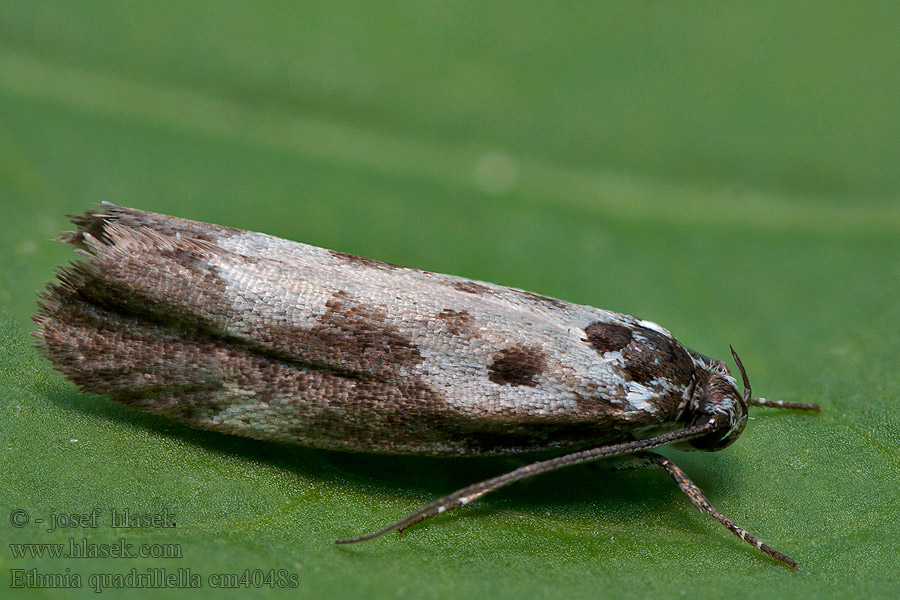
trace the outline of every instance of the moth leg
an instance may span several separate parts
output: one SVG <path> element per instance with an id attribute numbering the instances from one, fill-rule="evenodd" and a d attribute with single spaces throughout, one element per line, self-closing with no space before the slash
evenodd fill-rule
<path id="1" fill-rule="evenodd" d="M 765 544 L 716 510 L 708 501 L 701 491 L 680 468 L 669 459 L 662 455 L 652 452 L 641 452 L 638 456 L 645 458 L 664 469 L 696 507 L 702 512 L 709 514 L 723 525 L 739 538 L 745 542 L 757 548 L 764 553 L 794 569 L 798 566 L 797 562 L 784 554 Z"/>
<path id="2" fill-rule="evenodd" d="M 758 397 L 751 397 L 748 403 L 752 406 L 779 408 L 817 412 L 821 412 L 821 409 L 818 404 L 783 401 L 774 400 Z"/>
<path id="3" fill-rule="evenodd" d="M 673 442 L 695 438 L 709 433 L 719 426 L 714 418 L 707 422 L 647 439 L 630 441 L 584 450 L 529 464 L 509 472 L 484 481 L 473 484 L 436 500 L 404 518 L 378 531 L 356 538 L 337 540 L 338 545 L 360 542 L 372 539 L 394 530 L 401 532 L 411 526 L 438 515 L 465 505 L 490 492 L 517 481 L 568 466 L 590 462 L 609 457 L 635 454 L 644 450 Z"/>
<path id="4" fill-rule="evenodd" d="M 638 454 L 624 456 L 613 459 L 589 463 L 585 466 L 595 472 L 602 473 L 608 473 L 658 467 L 656 463 L 651 457 L 644 455 L 648 453 L 640 453 Z"/>

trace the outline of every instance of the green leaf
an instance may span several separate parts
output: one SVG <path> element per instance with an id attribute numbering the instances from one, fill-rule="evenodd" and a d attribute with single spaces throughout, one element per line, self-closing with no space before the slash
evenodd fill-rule
<path id="1" fill-rule="evenodd" d="M 233 583 L 232 597 L 252 592 L 274 597 L 728 597 L 890 597 L 900 583 L 898 475 L 900 468 L 900 302 L 900 116 L 897 9 L 795 4 L 774 8 L 695 3 L 557 6 L 491 2 L 393 7 L 193 2 L 116 3 L 6 2 L 0 5 L 0 305 L 0 569 L 5 589 L 25 577 L 31 587 L 10 589 L 12 597 L 56 597 L 56 589 L 35 589 L 34 583 L 81 583 L 69 596 L 96 598 L 93 588 L 163 569 L 180 585 L 198 576 L 203 589 L 168 588 L 170 597 L 220 596 L 213 583 Z M 691 476 L 721 512 L 802 564 L 795 573 L 766 558 L 694 509 L 663 472 L 572 468 L 514 485 L 400 535 L 340 548 L 332 541 L 373 531 L 447 492 L 522 464 L 519 459 L 451 460 L 328 453 L 202 432 L 82 394 L 56 374 L 27 342 L 36 294 L 73 253 L 50 239 L 67 226 L 64 213 L 80 213 L 100 200 L 244 228 L 420 268 L 482 279 L 655 320 L 700 353 L 726 358 L 730 342 L 740 353 L 756 391 L 770 398 L 821 403 L 821 416 L 759 409 L 738 443 L 719 453 L 665 452 Z M 11 545 L 71 542 L 178 552 L 178 557 L 25 558 Z M 176 527 L 111 528 L 112 511 L 170 516 Z M 138 589 L 106 591 L 139 598 L 159 590 Z"/>

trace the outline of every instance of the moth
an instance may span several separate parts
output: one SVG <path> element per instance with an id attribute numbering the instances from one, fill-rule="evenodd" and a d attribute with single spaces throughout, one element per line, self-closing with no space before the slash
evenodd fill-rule
<path id="1" fill-rule="evenodd" d="M 750 405 L 818 411 L 817 405 L 755 399 L 741 360 L 731 351 L 742 378 L 743 393 L 723 362 L 685 348 L 666 330 L 653 322 L 494 284 L 400 266 L 252 232 L 105 204 L 71 220 L 77 229 L 61 236 L 84 259 L 61 269 L 39 301 L 37 344 L 57 369 L 84 390 L 200 428 L 259 439 L 331 450 L 441 456 L 485 456 L 557 451 L 559 455 L 465 487 L 376 532 L 337 543 L 359 542 L 410 526 L 466 504 L 512 482 L 571 465 L 627 454 L 664 469 L 698 509 L 711 515 L 741 539 L 794 569 L 796 561 L 763 543 L 717 511 L 682 470 L 652 449 L 666 444 L 707 451 L 724 449 L 742 434 Z"/>

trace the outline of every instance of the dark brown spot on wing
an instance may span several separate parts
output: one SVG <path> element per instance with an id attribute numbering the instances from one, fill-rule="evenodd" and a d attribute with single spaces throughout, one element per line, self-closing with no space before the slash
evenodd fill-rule
<path id="1" fill-rule="evenodd" d="M 693 369 L 693 362 L 688 352 L 674 339 L 654 330 L 639 326 L 631 328 L 619 324 L 598 321 L 585 328 L 588 341 L 600 352 L 621 351 L 624 359 L 623 369 L 627 378 L 640 383 L 645 383 L 658 379 L 667 379 L 673 386 L 689 384 Z"/>
<path id="2" fill-rule="evenodd" d="M 478 295 L 490 294 L 491 292 L 490 288 L 476 282 L 467 280 L 458 281 L 453 281 L 445 282 L 448 286 L 462 292 Z"/>
<path id="3" fill-rule="evenodd" d="M 690 380 L 693 369 L 693 362 L 688 353 L 676 340 L 653 330 L 641 327 L 636 327 L 634 333 L 634 340 L 622 351 L 625 362 L 624 370 L 631 380 L 641 383 L 646 383 L 655 379 L 665 379 L 674 384 L 687 384 Z"/>
<path id="4" fill-rule="evenodd" d="M 538 306 L 560 310 L 567 307 L 568 303 L 558 299 L 522 290 L 516 290 L 517 293 L 523 298 Z"/>
<path id="5" fill-rule="evenodd" d="M 622 325 L 608 322 L 599 321 L 589 325 L 585 329 L 587 338 L 597 351 L 602 353 L 620 350 L 629 344 L 632 339 L 632 330 Z"/>
<path id="6" fill-rule="evenodd" d="M 538 384 L 534 378 L 542 373 L 546 367 L 546 360 L 543 354 L 537 349 L 520 346 L 516 346 L 501 350 L 492 357 L 492 362 L 489 368 L 489 378 L 492 382 L 503 385 L 510 385 L 517 386 L 521 385 L 533 387 Z"/>
<path id="7" fill-rule="evenodd" d="M 407 268 L 401 266 L 369 258 L 334 250 L 329 250 L 330 254 L 334 257 L 342 260 L 348 263 L 375 269 L 388 270 L 402 269 Z"/>
<path id="8" fill-rule="evenodd" d="M 348 297 L 344 291 L 337 291 L 326 303 L 327 311 L 309 326 L 282 325 L 270 325 L 259 331 L 252 343 L 259 344 L 284 351 L 287 358 L 357 376 L 380 378 L 402 366 L 421 362 L 422 358 L 418 348 L 407 336 L 403 335 L 384 313 L 374 307 Z"/>
<path id="9" fill-rule="evenodd" d="M 470 315 L 468 311 L 464 310 L 443 309 L 437 316 L 439 320 L 443 321 L 447 332 L 453 335 L 458 335 L 471 329 L 470 322 Z"/>
<path id="10" fill-rule="evenodd" d="M 613 405 L 608 398 L 598 395 L 589 395 L 575 394 L 577 403 L 576 415 L 582 419 L 593 421 L 603 421 L 609 419 L 614 419 L 622 410 L 618 407 Z M 618 395 L 624 396 L 624 391 Z"/>

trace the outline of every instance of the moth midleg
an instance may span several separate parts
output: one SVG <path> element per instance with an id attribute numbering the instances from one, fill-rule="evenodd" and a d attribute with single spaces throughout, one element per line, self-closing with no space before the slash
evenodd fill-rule
<path id="1" fill-rule="evenodd" d="M 766 554 L 784 563 L 793 569 L 797 567 L 798 563 L 784 554 L 765 544 L 716 510 L 709 502 L 701 491 L 690 479 L 684 471 L 663 455 L 653 452 L 641 452 L 637 457 L 646 458 L 664 469 L 696 507 L 702 512 L 709 514 L 742 540 L 754 546 Z"/>
<path id="2" fill-rule="evenodd" d="M 797 567 L 797 562 L 767 545 L 720 513 L 710 504 L 701 491 L 680 468 L 669 459 L 655 452 L 640 452 L 635 454 L 622 457 L 613 464 L 607 466 L 602 463 L 591 463 L 588 467 L 601 468 L 605 467 L 610 471 L 625 471 L 659 466 L 665 470 L 679 486 L 679 487 L 698 509 L 712 516 L 742 540 L 756 547 L 765 553 L 793 568 Z"/>

